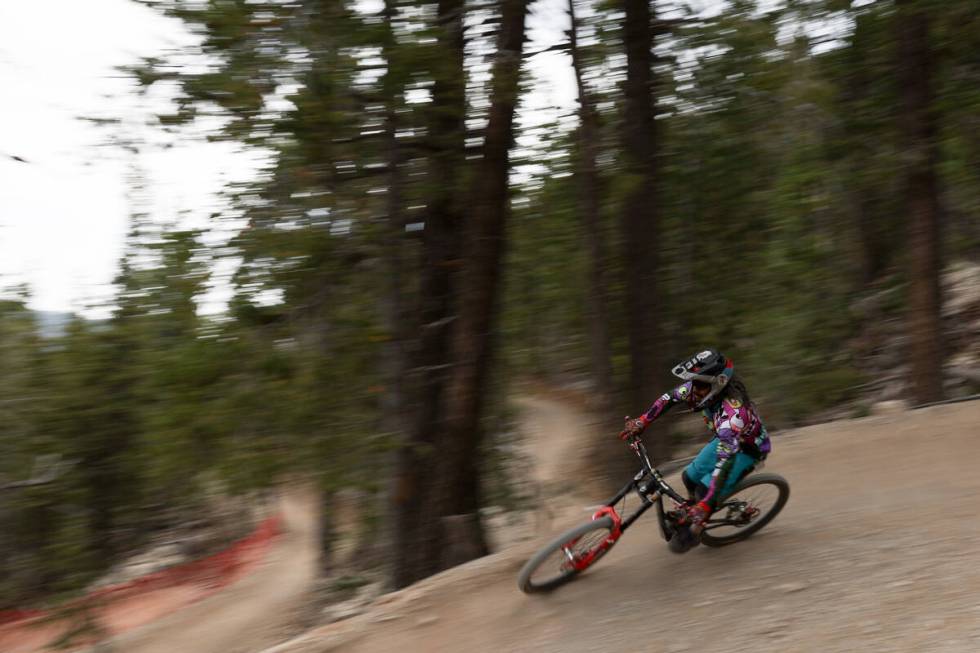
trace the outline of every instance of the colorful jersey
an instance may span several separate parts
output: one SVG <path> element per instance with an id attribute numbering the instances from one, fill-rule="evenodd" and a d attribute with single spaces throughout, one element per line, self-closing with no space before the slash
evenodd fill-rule
<path id="1" fill-rule="evenodd" d="M 722 488 L 734 461 L 735 454 L 741 451 L 757 459 L 763 459 L 771 450 L 771 443 L 765 428 L 755 408 L 751 403 L 745 405 L 738 399 L 726 397 L 701 412 L 709 429 L 715 434 L 719 441 L 717 448 L 717 460 L 710 487 L 704 500 L 709 501 L 713 498 L 716 488 Z M 685 403 L 693 407 L 692 383 L 689 381 L 658 398 L 641 418 L 647 423 L 652 422 L 677 403 Z"/>

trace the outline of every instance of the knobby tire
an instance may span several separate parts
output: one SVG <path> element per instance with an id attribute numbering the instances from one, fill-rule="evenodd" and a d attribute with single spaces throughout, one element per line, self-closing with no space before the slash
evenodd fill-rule
<path id="1" fill-rule="evenodd" d="M 554 563 L 562 562 L 563 548 L 569 545 L 579 555 L 587 553 L 598 547 L 606 538 L 586 538 L 587 535 L 596 531 L 611 533 L 614 527 L 613 520 L 607 516 L 578 526 L 565 532 L 549 544 L 538 551 L 522 568 L 518 577 L 519 588 L 526 593 L 547 592 L 564 584 L 586 569 L 577 569 L 568 562 L 557 566 L 554 576 L 536 580 L 532 576 L 552 557 Z M 584 540 L 591 544 L 584 550 L 580 551 L 574 546 Z M 608 547 L 592 560 L 586 568 L 590 567 L 608 551 Z"/>
<path id="2" fill-rule="evenodd" d="M 707 546 L 718 547 L 735 543 L 744 540 L 760 530 L 776 517 L 788 501 L 790 490 L 788 482 L 782 477 L 776 474 L 760 473 L 748 477 L 737 485 L 735 489 L 725 500 L 720 508 L 712 515 L 712 519 L 723 519 L 728 511 L 728 507 L 740 501 L 739 494 L 758 486 L 767 485 L 773 486 L 778 491 L 775 503 L 742 528 L 730 535 L 715 535 L 711 533 L 712 520 L 707 521 L 707 529 L 701 534 L 701 542 Z"/>

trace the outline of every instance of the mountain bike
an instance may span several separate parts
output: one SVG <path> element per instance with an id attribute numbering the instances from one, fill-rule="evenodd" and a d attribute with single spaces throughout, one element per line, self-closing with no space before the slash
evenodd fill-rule
<path id="1" fill-rule="evenodd" d="M 628 444 L 641 461 L 642 468 L 616 495 L 595 512 L 590 521 L 568 530 L 529 559 L 518 574 L 518 586 L 525 593 L 546 592 L 563 585 L 593 565 L 609 551 L 632 524 L 651 507 L 656 507 L 661 534 L 675 552 L 682 552 L 699 542 L 711 547 L 726 546 L 746 539 L 772 521 L 787 503 L 790 490 L 788 482 L 776 473 L 756 473 L 761 467 L 761 462 L 749 470 L 710 516 L 699 536 L 693 535 L 685 521 L 686 509 L 694 501 L 678 494 L 664 479 L 662 474 L 652 463 L 643 442 L 637 435 L 626 436 Z M 640 504 L 629 514 L 625 516 L 627 497 L 636 494 Z"/>

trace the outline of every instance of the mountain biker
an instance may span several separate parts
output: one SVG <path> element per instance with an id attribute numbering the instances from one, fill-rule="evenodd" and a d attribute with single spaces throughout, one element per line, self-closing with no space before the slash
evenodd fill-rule
<path id="1" fill-rule="evenodd" d="M 751 471 L 771 450 L 771 443 L 766 430 L 742 382 L 735 374 L 734 363 L 715 349 L 707 349 L 681 362 L 672 369 L 672 373 L 686 382 L 659 397 L 645 413 L 635 419 L 627 417 L 623 437 L 639 435 L 645 428 L 677 403 L 685 403 L 693 409 L 700 409 L 707 425 L 714 435 L 682 473 L 682 479 L 691 499 L 685 514 L 693 538 L 683 550 L 696 543 L 707 519 L 724 497 L 731 492 L 737 482 Z"/>

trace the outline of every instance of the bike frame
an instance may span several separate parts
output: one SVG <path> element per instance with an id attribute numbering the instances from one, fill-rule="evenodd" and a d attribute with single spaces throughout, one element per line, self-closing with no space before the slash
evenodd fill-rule
<path id="1" fill-rule="evenodd" d="M 651 507 L 656 506 L 662 537 L 669 542 L 675 531 L 664 508 L 664 495 L 680 506 L 688 506 L 690 501 L 675 491 L 665 480 L 661 472 L 654 466 L 644 445 L 638 436 L 631 435 L 626 438 L 629 445 L 641 461 L 642 467 L 626 485 L 592 515 L 593 521 L 608 517 L 612 522 L 612 527 L 606 537 L 579 557 L 573 552 L 579 536 L 561 547 L 571 567 L 583 572 L 609 550 L 629 527 Z M 640 498 L 640 505 L 624 518 L 615 508 L 630 493 L 634 493 Z M 704 525 L 704 531 L 727 525 L 741 526 L 747 523 L 742 515 L 735 519 L 727 517 L 720 519 L 711 519 Z M 751 467 L 749 473 L 756 468 Z"/>
<path id="2" fill-rule="evenodd" d="M 592 516 L 593 520 L 608 516 L 612 519 L 614 526 L 613 530 L 603 543 L 584 558 L 572 561 L 576 568 L 583 569 L 589 566 L 621 537 L 622 533 L 650 508 L 656 506 L 661 533 L 665 540 L 669 540 L 671 535 L 669 531 L 663 504 L 663 495 L 667 496 L 678 504 L 687 503 L 687 499 L 678 494 L 664 479 L 659 470 L 653 466 L 645 446 L 637 436 L 631 436 L 628 441 L 629 445 L 641 460 L 642 469 Z M 631 492 L 635 492 L 641 500 L 640 506 L 624 518 L 614 507 Z"/>

